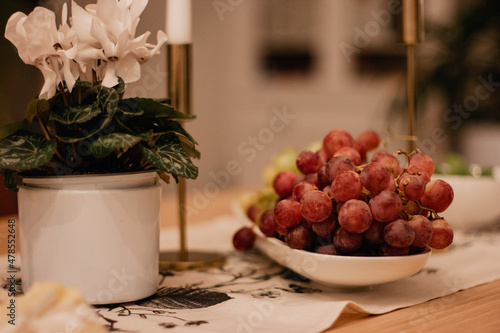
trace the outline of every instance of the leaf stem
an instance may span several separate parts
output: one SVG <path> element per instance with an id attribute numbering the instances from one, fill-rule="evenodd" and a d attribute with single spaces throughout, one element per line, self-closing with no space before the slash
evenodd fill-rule
<path id="1" fill-rule="evenodd" d="M 52 139 L 46 127 L 43 123 L 37 111 L 36 117 L 41 127 L 45 137 L 47 140 L 51 140 Z M 56 149 L 55 153 L 60 160 L 64 162 L 64 160 L 63 158 L 57 149 Z"/>
<path id="2" fill-rule="evenodd" d="M 147 167 L 149 163 L 149 161 L 145 160 L 141 162 L 140 169 L 146 169 L 146 165 Z"/>
<path id="3" fill-rule="evenodd" d="M 64 90 L 64 88 L 61 83 L 58 86 L 58 88 L 63 98 L 63 99 L 65 106 L 68 106 L 68 100 L 66 94 Z"/>
<path id="4" fill-rule="evenodd" d="M 51 140 L 50 133 L 49 135 L 47 128 L 46 130 L 46 126 L 43 123 L 38 113 L 38 111 L 36 111 L 36 118 L 37 118 L 40 125 L 45 136 L 47 140 Z"/>

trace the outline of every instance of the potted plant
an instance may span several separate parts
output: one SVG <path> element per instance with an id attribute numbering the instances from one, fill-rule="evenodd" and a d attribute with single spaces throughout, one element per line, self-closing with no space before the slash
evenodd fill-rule
<path id="1" fill-rule="evenodd" d="M 70 20 L 66 3 L 62 9 L 62 24 L 57 28 L 54 12 L 38 6 L 29 16 L 19 12 L 13 14 L 7 23 L 5 35 L 16 47 L 23 61 L 40 69 L 45 80 L 40 96 L 29 103 L 24 121 L 0 128 L 0 172 L 5 176 L 5 187 L 14 191 L 18 190 L 23 282 L 24 291 L 39 280 L 57 280 L 70 287 L 78 287 L 89 302 L 96 304 L 128 301 L 149 296 L 157 290 L 159 227 L 161 192 L 158 177 L 168 180 L 169 176 L 195 179 L 199 171 L 190 159 L 199 157 L 195 140 L 178 121 L 192 117 L 176 111 L 166 99 L 124 98 L 126 84 L 140 79 L 140 65 L 156 54 L 167 39 L 164 31 L 157 32 L 157 45 L 147 44 L 149 32 L 135 37 L 139 17 L 147 4 L 147 0 L 98 0 L 96 4 L 81 7 L 72 1 Z"/>

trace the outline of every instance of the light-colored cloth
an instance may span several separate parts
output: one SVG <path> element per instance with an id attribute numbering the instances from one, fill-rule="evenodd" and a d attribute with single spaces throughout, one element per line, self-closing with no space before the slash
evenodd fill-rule
<path id="1" fill-rule="evenodd" d="M 204 271 L 169 272 L 161 277 L 161 290 L 153 297 L 133 303 L 97 308 L 98 313 L 106 324 L 116 330 L 151 333 L 169 331 L 178 332 L 319 332 L 331 326 L 341 313 L 355 311 L 364 313 L 381 314 L 400 308 L 407 307 L 447 295 L 500 278 L 500 232 L 495 230 L 486 232 L 456 232 L 453 246 L 448 250 L 433 253 L 425 267 L 417 274 L 395 282 L 358 289 L 337 289 L 304 280 L 295 273 L 280 266 L 255 251 L 247 253 L 238 253 L 232 250 L 231 239 L 233 234 L 241 225 L 234 216 L 222 216 L 211 221 L 188 226 L 188 247 L 193 250 L 218 251 L 227 255 L 226 264 L 221 268 L 214 268 Z M 178 233 L 175 228 L 161 231 L 161 250 L 178 249 Z M 422 327 L 433 318 L 433 314 L 417 310 L 408 320 L 409 325 Z M 433 311 L 439 311 L 439 307 L 446 307 L 449 302 L 436 302 Z"/>

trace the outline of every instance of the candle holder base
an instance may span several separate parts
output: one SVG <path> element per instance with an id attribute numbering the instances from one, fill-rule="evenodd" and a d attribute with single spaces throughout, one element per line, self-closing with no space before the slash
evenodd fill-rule
<path id="1" fill-rule="evenodd" d="M 160 252 L 159 265 L 160 272 L 163 272 L 172 270 L 177 271 L 198 270 L 222 267 L 225 262 L 225 256 L 220 253 L 212 252 L 188 251 L 186 260 L 180 260 L 180 252 Z"/>

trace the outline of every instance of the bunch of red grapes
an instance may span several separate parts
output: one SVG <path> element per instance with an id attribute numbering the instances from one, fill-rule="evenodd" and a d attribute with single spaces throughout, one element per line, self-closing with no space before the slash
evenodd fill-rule
<path id="1" fill-rule="evenodd" d="M 437 249 L 444 249 L 453 242 L 453 230 L 439 214 L 447 209 L 452 202 L 454 195 L 452 187 L 441 179 L 431 180 L 435 167 L 432 159 L 417 150 L 408 154 L 400 150 L 393 155 L 382 150 L 373 154 L 370 161 L 365 160 L 368 153 L 380 145 L 380 137 L 374 131 L 364 131 L 356 139 L 344 129 L 331 130 L 324 138 L 321 150 L 315 151 L 302 151 L 295 161 L 300 174 L 289 171 L 279 172 L 274 179 L 273 187 L 279 198 L 273 208 L 255 214 L 255 207 L 250 207 L 249 216 L 264 235 L 281 239 L 291 248 L 332 255 L 383 256 L 404 255 L 420 253 L 428 246 Z M 234 248 L 244 251 L 252 249 L 256 235 L 251 227 L 243 227 L 234 234 L 233 241 Z M 400 164 L 397 155 L 404 156 L 405 162 Z"/>

